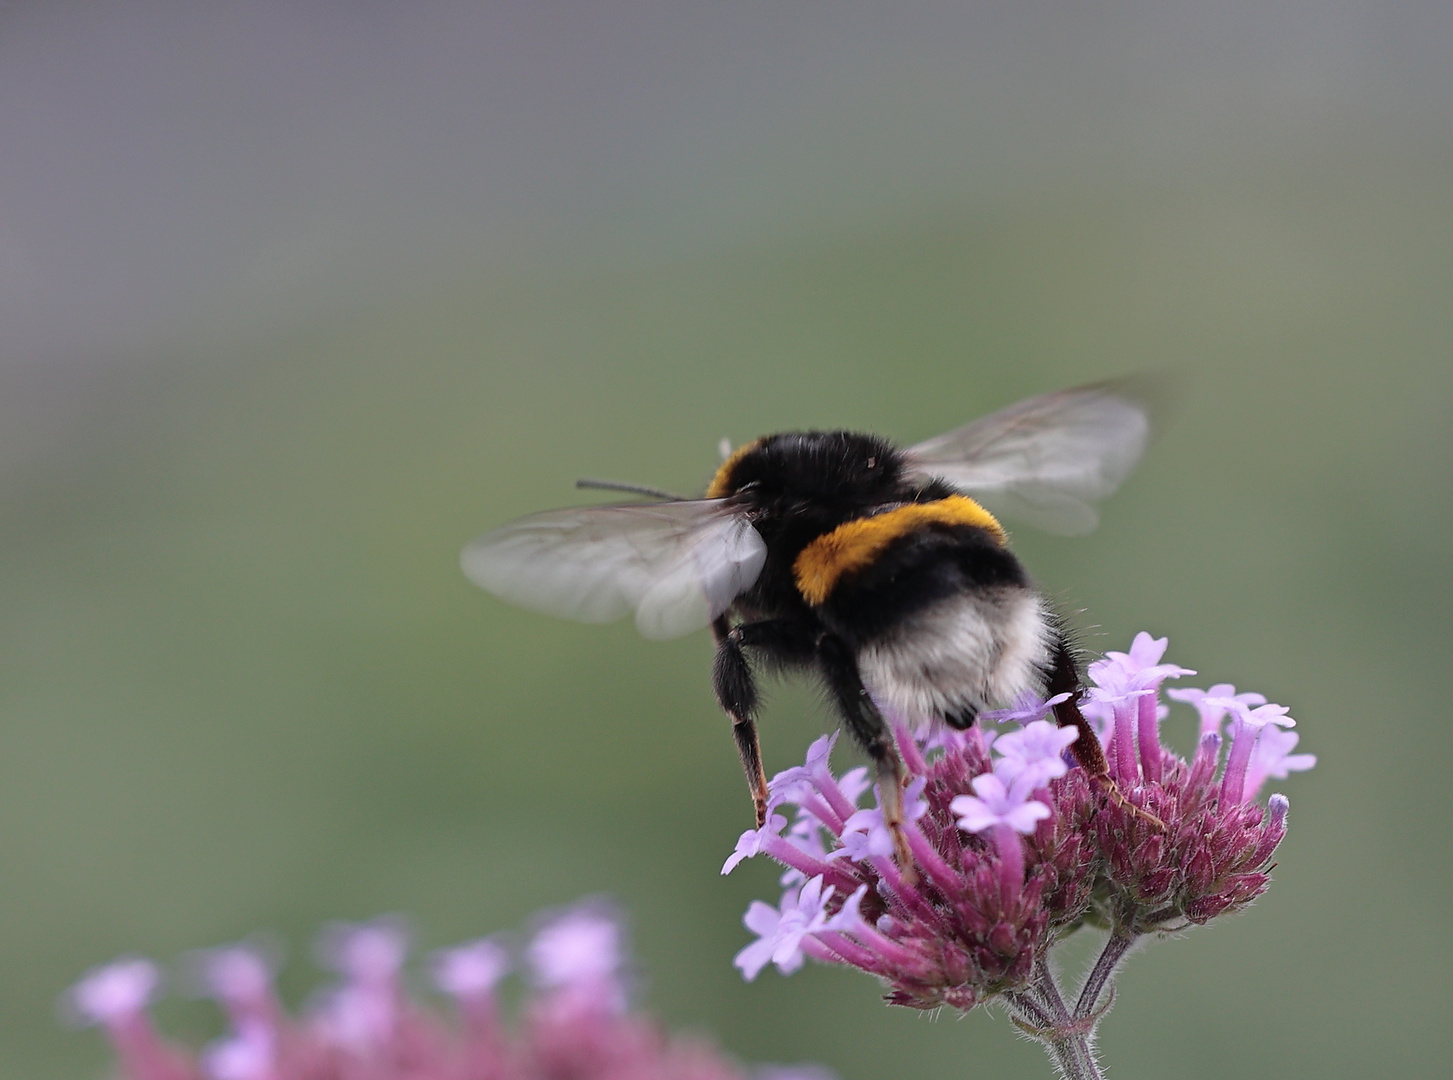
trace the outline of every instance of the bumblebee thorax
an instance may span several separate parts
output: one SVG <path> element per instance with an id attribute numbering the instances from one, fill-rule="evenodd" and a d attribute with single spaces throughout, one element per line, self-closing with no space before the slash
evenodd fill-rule
<path id="1" fill-rule="evenodd" d="M 901 454 L 887 441 L 875 436 L 846 432 L 784 432 L 762 438 L 737 449 L 722 465 L 706 491 L 710 499 L 742 493 L 764 508 L 777 503 L 859 507 L 902 499 L 904 483 Z"/>

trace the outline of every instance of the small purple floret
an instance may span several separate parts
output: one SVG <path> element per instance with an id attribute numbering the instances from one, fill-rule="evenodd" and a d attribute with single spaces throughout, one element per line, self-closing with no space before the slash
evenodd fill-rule
<path id="1" fill-rule="evenodd" d="M 831 886 L 825 886 L 821 877 L 815 877 L 798 889 L 792 887 L 784 893 L 777 909 L 760 902 L 753 902 L 744 918 L 744 925 L 760 938 L 739 952 L 733 962 L 748 981 L 753 980 L 770 961 L 784 974 L 791 974 L 802 966 L 804 959 L 802 948 L 803 939 L 809 934 L 827 927 L 829 920 L 824 908 L 834 891 Z"/>
<path id="2" fill-rule="evenodd" d="M 1055 695 L 1047 699 L 1043 699 L 1031 694 L 1022 695 L 1011 708 L 1000 710 L 987 710 L 979 714 L 981 720 L 997 723 L 1017 723 L 1028 726 L 1035 722 L 1044 720 L 1056 705 L 1069 699 L 1070 694 L 1066 692 Z"/>
<path id="3" fill-rule="evenodd" d="M 1265 704 L 1267 700 L 1263 695 L 1256 693 L 1237 693 L 1233 684 L 1216 684 L 1205 690 L 1194 688 L 1172 688 L 1167 691 L 1167 696 L 1174 700 L 1192 704 L 1197 710 L 1201 719 L 1201 734 L 1220 733 L 1221 725 L 1228 711 L 1237 704 L 1251 706 Z"/>
<path id="4" fill-rule="evenodd" d="M 1033 833 L 1037 823 L 1051 816 L 1050 806 L 1028 799 L 1029 790 L 1020 784 L 1007 787 L 1000 776 L 990 773 L 975 778 L 970 782 L 975 795 L 957 796 L 950 804 L 951 811 L 959 816 L 958 825 L 969 833 L 978 833 L 1002 825 L 1024 834 Z"/>
<path id="5" fill-rule="evenodd" d="M 1291 754 L 1300 739 L 1298 733 L 1278 727 L 1269 727 L 1263 729 L 1248 764 L 1245 782 L 1245 793 L 1247 798 L 1255 798 L 1267 778 L 1286 779 L 1291 772 L 1305 771 L 1314 767 L 1318 758 L 1312 754 Z"/>
<path id="6" fill-rule="evenodd" d="M 1072 727 L 1061 727 L 1040 718 L 1027 723 L 1023 728 L 1003 734 L 994 742 L 994 750 L 1001 756 L 995 766 L 995 773 L 1007 782 L 1025 784 L 1032 790 L 1051 780 L 1065 775 L 1070 767 L 1065 758 L 1065 752 L 1078 737 L 1078 731 Z"/>
<path id="7" fill-rule="evenodd" d="M 722 875 L 730 874 L 743 860 L 753 857 L 762 852 L 764 848 L 771 840 L 780 836 L 787 823 L 787 819 L 778 814 L 770 814 L 765 824 L 759 829 L 744 831 L 739 838 L 732 854 L 727 858 L 721 870 Z"/>
<path id="8" fill-rule="evenodd" d="M 876 856 L 888 856 L 894 852 L 894 842 L 891 830 L 885 824 L 881 804 L 857 811 L 846 821 L 840 840 L 842 845 L 840 852 L 853 862 Z M 917 822 L 928 810 L 928 805 L 921 796 L 926 782 L 920 778 L 911 782 L 902 794 L 903 815 L 906 822 Z"/>

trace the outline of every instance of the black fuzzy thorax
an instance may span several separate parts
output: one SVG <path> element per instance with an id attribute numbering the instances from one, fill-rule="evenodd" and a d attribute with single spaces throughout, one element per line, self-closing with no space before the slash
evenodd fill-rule
<path id="1" fill-rule="evenodd" d="M 815 614 L 798 593 L 793 574 L 793 563 L 806 544 L 846 522 L 873 512 L 876 508 L 906 501 L 901 454 L 886 440 L 876 436 L 844 432 L 786 432 L 762 438 L 734 464 L 728 484 L 748 509 L 754 526 L 765 542 L 768 555 L 755 585 L 738 602 L 756 617 L 787 618 L 816 621 Z"/>
<path id="2" fill-rule="evenodd" d="M 786 618 L 818 622 L 818 612 L 804 601 L 796 585 L 792 566 L 803 549 L 814 540 L 845 523 L 906 504 L 939 500 L 956 492 L 941 481 L 920 482 L 907 479 L 902 453 L 884 438 L 855 432 L 787 432 L 762 438 L 734 464 L 726 481 L 735 499 L 747 507 L 753 523 L 768 548 L 767 560 L 755 584 L 737 603 L 751 617 Z M 894 543 L 888 554 L 894 558 L 889 572 L 902 578 L 903 567 L 918 555 L 944 548 L 948 536 L 939 529 L 922 539 L 927 542 Z M 954 579 L 954 569 L 946 566 L 937 574 L 938 584 L 912 579 L 910 592 L 915 596 L 943 595 Z M 874 576 L 871 587 L 891 592 L 893 581 Z M 893 611 L 898 618 L 909 609 L 902 600 L 893 602 Z M 864 606 L 872 601 L 866 592 L 858 598 Z"/>

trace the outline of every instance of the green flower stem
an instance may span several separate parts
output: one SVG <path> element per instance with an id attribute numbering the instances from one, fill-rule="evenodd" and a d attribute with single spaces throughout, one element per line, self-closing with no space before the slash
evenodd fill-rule
<path id="1" fill-rule="evenodd" d="M 1046 958 L 1041 957 L 1035 967 L 1033 979 L 1025 988 L 1006 995 L 1011 1017 L 1018 1026 L 1042 1045 L 1064 1080 L 1104 1080 L 1092 1048 L 1095 1029 L 1110 1004 L 1096 1008 L 1105 995 L 1115 971 L 1136 940 L 1135 935 L 1118 931 L 1110 936 L 1089 972 L 1072 1013 Z"/>

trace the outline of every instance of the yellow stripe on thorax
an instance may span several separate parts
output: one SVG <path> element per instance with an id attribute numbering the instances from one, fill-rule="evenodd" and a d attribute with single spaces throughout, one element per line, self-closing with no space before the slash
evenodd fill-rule
<path id="1" fill-rule="evenodd" d="M 1004 530 L 992 515 L 972 499 L 956 495 L 932 502 L 906 505 L 871 517 L 854 519 L 817 538 L 805 547 L 796 558 L 793 569 L 798 590 L 810 605 L 820 605 L 826 600 L 842 577 L 867 567 L 895 540 L 930 524 L 969 525 L 985 529 L 1002 545 L 1007 539 Z"/>
<path id="2" fill-rule="evenodd" d="M 705 497 L 709 499 L 722 498 L 732 493 L 732 474 L 742 458 L 757 447 L 762 440 L 756 439 L 737 448 L 727 457 L 713 477 L 706 490 Z"/>

